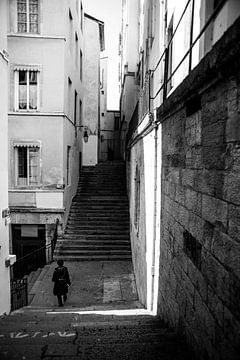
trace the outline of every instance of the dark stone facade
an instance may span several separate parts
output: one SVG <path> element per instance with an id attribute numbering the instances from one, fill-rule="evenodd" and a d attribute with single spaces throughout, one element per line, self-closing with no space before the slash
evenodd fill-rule
<path id="1" fill-rule="evenodd" d="M 200 63 L 157 111 L 158 121 L 162 127 L 163 168 L 162 173 L 162 216 L 159 285 L 159 314 L 173 326 L 185 334 L 197 351 L 201 359 L 237 359 L 240 352 L 240 202 L 240 39 L 240 19 L 238 19 Z"/>

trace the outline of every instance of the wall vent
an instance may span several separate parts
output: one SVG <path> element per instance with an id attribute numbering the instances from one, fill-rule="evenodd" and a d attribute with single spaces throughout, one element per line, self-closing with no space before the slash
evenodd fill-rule
<path id="1" fill-rule="evenodd" d="M 197 239 L 192 236 L 188 231 L 184 231 L 183 235 L 184 241 L 184 248 L 183 248 L 185 253 L 191 260 L 194 264 L 200 271 L 201 267 L 201 254 L 202 246 Z"/>

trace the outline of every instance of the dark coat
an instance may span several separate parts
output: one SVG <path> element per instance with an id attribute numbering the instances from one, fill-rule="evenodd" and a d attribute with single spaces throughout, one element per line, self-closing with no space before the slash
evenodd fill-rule
<path id="1" fill-rule="evenodd" d="M 67 293 L 68 293 L 68 286 L 71 285 L 71 284 L 67 267 L 63 266 L 58 266 L 55 270 L 53 274 L 52 280 L 54 283 L 53 294 L 56 295 L 63 295 Z"/>

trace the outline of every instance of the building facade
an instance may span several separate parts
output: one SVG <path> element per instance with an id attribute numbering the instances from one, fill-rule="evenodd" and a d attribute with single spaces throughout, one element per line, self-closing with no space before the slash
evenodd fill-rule
<path id="1" fill-rule="evenodd" d="M 127 161 L 128 187 L 130 206 L 130 227 L 134 269 L 140 299 L 148 309 L 158 314 L 178 331 L 185 335 L 201 359 L 238 359 L 239 317 L 239 260 L 240 256 L 239 235 L 239 202 L 237 189 L 240 176 L 238 164 L 239 131 L 239 72 L 237 64 L 239 53 L 238 45 L 240 5 L 238 1 L 169 1 L 141 0 L 136 18 L 139 49 L 134 55 L 138 57 L 133 76 L 137 85 L 135 90 L 122 79 L 121 108 L 121 120 L 122 138 L 126 138 L 126 144 L 121 148 Z M 127 43 L 123 41 L 122 60 L 126 67 L 133 55 L 125 56 Z M 124 95 L 129 91 L 136 102 L 130 108 L 124 100 Z M 129 13 L 133 2 L 123 1 L 123 14 Z M 123 28 L 129 28 L 123 15 Z"/>
<path id="2" fill-rule="evenodd" d="M 0 304 L 0 315 L 10 312 L 10 278 L 9 265 L 6 261 L 10 260 L 9 255 L 9 225 L 8 202 L 8 143 L 7 139 L 8 129 L 8 124 L 7 115 L 8 109 L 7 105 L 8 103 L 7 99 L 8 79 L 8 62 L 9 62 L 7 50 L 7 1 L 5 0 L 0 2 L 0 77 L 0 106 L 1 110 L 0 115 L 0 175 L 1 182 L 0 191 L 0 281 L 1 285 L 0 290 L 0 295 L 1 299 Z"/>
<path id="3" fill-rule="evenodd" d="M 108 71 L 107 73 L 108 65 L 108 57 L 101 57 L 100 60 L 100 133 L 99 156 L 99 162 L 107 161 L 116 160 L 120 159 L 120 136 L 119 138 L 120 130 L 120 112 L 117 110 L 108 110 L 107 105 L 107 79 Z"/>
<path id="4" fill-rule="evenodd" d="M 11 241 L 12 251 L 20 258 L 31 252 L 50 244 L 56 225 L 60 234 L 64 229 L 72 199 L 76 192 L 78 182 L 79 166 L 81 165 L 82 135 L 79 128 L 83 109 L 83 86 L 82 82 L 83 50 L 83 9 L 80 1 L 71 0 L 67 1 L 27 0 L 9 0 L 8 48 L 10 56 L 9 61 L 9 201 L 11 212 Z M 23 270 L 29 272 L 34 267 L 44 264 L 48 259 L 49 253 L 44 250 Z"/>
<path id="5" fill-rule="evenodd" d="M 100 65 L 100 53 L 105 49 L 104 34 L 104 23 L 101 21 L 85 13 L 84 16 L 84 32 L 85 36 L 84 47 L 84 66 L 85 70 L 83 75 L 84 81 L 84 111 L 83 132 L 83 136 L 85 133 L 85 141 L 83 144 L 83 166 L 93 166 L 97 164 L 99 160 L 100 118 L 100 90 Z"/>

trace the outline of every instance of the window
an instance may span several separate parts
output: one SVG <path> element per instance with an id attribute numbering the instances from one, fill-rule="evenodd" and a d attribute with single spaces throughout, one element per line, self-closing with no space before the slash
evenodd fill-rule
<path id="1" fill-rule="evenodd" d="M 173 36 L 173 18 L 172 18 L 169 25 L 167 33 L 168 43 L 168 78 L 172 75 L 173 71 L 173 41 L 171 41 Z M 168 81 L 167 86 L 167 93 L 172 89 L 173 85 L 173 78 L 172 78 Z"/>
<path id="2" fill-rule="evenodd" d="M 17 12 L 18 28 L 18 32 L 22 32 L 23 33 L 27 32 L 32 33 L 38 33 L 39 31 L 39 0 L 17 0 Z"/>
<path id="3" fill-rule="evenodd" d="M 71 146 L 67 146 L 67 185 L 70 185 L 70 160 Z"/>
<path id="4" fill-rule="evenodd" d="M 78 36 L 76 31 L 75 36 L 75 57 L 76 67 L 78 67 L 78 60 L 79 62 L 78 57 L 79 52 L 78 47 Z"/>
<path id="5" fill-rule="evenodd" d="M 79 106 L 79 126 L 83 125 L 82 124 L 82 102 L 80 99 Z"/>
<path id="6" fill-rule="evenodd" d="M 135 202 L 134 219 L 134 224 L 136 229 L 138 230 L 139 219 L 140 213 L 140 172 L 137 165 L 135 173 Z"/>
<path id="7" fill-rule="evenodd" d="M 70 8 L 69 11 L 69 22 L 68 37 L 68 44 L 70 51 L 72 51 L 72 47 L 73 35 L 73 19 L 72 14 Z"/>
<path id="8" fill-rule="evenodd" d="M 39 183 L 40 174 L 39 155 L 39 146 L 35 145 L 28 146 L 26 145 L 15 145 L 15 183 L 16 186 L 37 186 Z"/>
<path id="9" fill-rule="evenodd" d="M 78 95 L 75 89 L 74 104 L 74 125 L 76 125 L 77 111 L 77 97 Z"/>
<path id="10" fill-rule="evenodd" d="M 71 120 L 72 118 L 72 82 L 70 78 L 68 78 L 68 115 Z"/>
<path id="11" fill-rule="evenodd" d="M 80 51 L 80 79 L 82 82 L 82 68 L 83 64 L 82 60 L 83 56 L 81 49 Z"/>
<path id="12" fill-rule="evenodd" d="M 120 118 L 119 117 L 115 117 L 114 120 L 114 130 L 117 131 L 119 130 L 120 122 Z"/>
<path id="13" fill-rule="evenodd" d="M 83 30 L 83 7 L 81 2 L 81 30 Z"/>
<path id="14" fill-rule="evenodd" d="M 17 70 L 16 73 L 16 89 L 15 98 L 16 96 L 15 109 L 18 110 L 23 110 L 32 111 L 37 110 L 39 106 L 38 105 L 38 71 L 34 70 L 30 70 L 24 69 L 26 70 Z"/>

